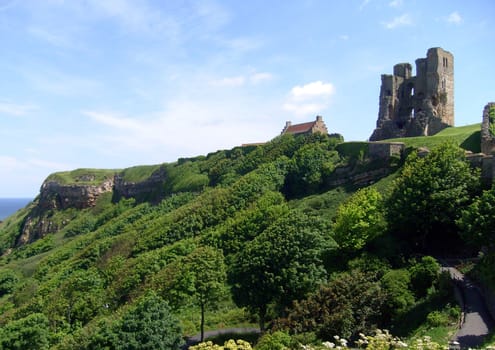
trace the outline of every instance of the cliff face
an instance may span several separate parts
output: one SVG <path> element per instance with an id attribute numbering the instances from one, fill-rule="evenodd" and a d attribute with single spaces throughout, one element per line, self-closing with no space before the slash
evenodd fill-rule
<path id="1" fill-rule="evenodd" d="M 114 178 L 110 178 L 98 185 L 77 184 L 63 185 L 54 181 L 45 181 L 42 186 L 40 192 L 39 209 L 44 210 L 57 209 L 62 210 L 70 208 L 83 209 L 94 206 L 99 196 L 104 193 L 110 192 L 113 190 L 114 182 Z"/>
<path id="2" fill-rule="evenodd" d="M 53 176 L 48 178 L 41 187 L 36 206 L 25 219 L 20 233 L 16 240 L 16 246 L 32 242 L 47 235 L 58 231 L 68 224 L 71 219 L 69 213 L 65 219 L 54 218 L 54 214 L 58 211 L 63 211 L 69 209 L 75 209 L 79 210 L 94 207 L 99 197 L 104 194 L 110 192 L 114 201 L 123 198 L 135 198 L 139 201 L 141 200 L 158 201 L 163 195 L 163 185 L 166 179 L 166 171 L 161 167 L 142 181 L 126 181 L 122 172 L 111 173 L 102 178 L 87 174 L 75 177 L 72 182 L 68 184 Z"/>
<path id="3" fill-rule="evenodd" d="M 159 169 L 153 172 L 149 178 L 139 182 L 130 182 L 125 180 L 122 174 L 116 174 L 114 180 L 114 194 L 113 196 L 115 200 L 119 200 L 121 198 L 135 198 L 138 200 L 158 201 L 164 194 L 163 186 L 167 178 L 167 174 L 163 167 L 160 167 Z"/>

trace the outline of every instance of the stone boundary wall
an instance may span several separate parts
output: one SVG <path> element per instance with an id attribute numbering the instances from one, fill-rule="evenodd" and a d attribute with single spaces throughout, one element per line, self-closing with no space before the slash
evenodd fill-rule
<path id="1" fill-rule="evenodd" d="M 491 131 L 490 112 L 491 111 L 495 110 L 495 102 L 489 102 L 484 108 L 482 116 L 481 137 L 481 152 L 488 155 L 493 153 L 495 150 L 495 135 L 493 135 Z M 492 122 L 493 124 L 493 119 Z"/>
<path id="2" fill-rule="evenodd" d="M 403 153 L 405 149 L 405 144 L 400 142 L 368 142 L 368 157 L 376 159 L 388 159 L 395 156 L 402 157 Z"/>

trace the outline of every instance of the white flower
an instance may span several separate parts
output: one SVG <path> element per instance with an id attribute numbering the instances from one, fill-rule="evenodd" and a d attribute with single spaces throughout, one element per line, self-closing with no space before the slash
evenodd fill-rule
<path id="1" fill-rule="evenodd" d="M 328 341 L 326 342 L 321 343 L 327 348 L 334 348 L 335 346 L 335 344 L 331 342 Z"/>

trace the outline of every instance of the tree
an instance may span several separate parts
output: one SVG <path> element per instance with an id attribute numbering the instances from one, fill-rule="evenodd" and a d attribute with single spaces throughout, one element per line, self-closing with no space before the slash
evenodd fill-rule
<path id="1" fill-rule="evenodd" d="M 183 282 L 182 285 L 186 291 L 200 307 L 201 315 L 201 322 L 200 326 L 201 332 L 201 342 L 204 338 L 205 308 L 214 306 L 225 294 L 226 270 L 222 251 L 206 246 L 198 248 L 182 260 L 181 278 Z"/>
<path id="2" fill-rule="evenodd" d="M 479 188 L 479 177 L 466 161 L 464 152 L 453 143 L 445 143 L 433 149 L 427 156 L 421 158 L 415 153 L 411 154 L 408 158 L 400 176 L 395 183 L 387 204 L 388 209 L 388 219 L 392 232 L 398 235 L 415 249 L 423 250 L 427 248 L 431 250 L 438 249 L 440 245 L 445 249 L 445 244 L 458 239 L 455 222 L 459 217 L 461 210 L 470 204 L 470 198 Z"/>
<path id="3" fill-rule="evenodd" d="M 12 321 L 2 328 L 0 328 L 0 349 L 25 350 L 40 350 L 49 349 L 49 325 L 47 317 L 43 314 L 39 313 L 35 313 L 21 319 Z"/>
<path id="4" fill-rule="evenodd" d="M 123 316 L 117 330 L 118 338 L 116 348 L 120 350 L 134 350 L 141 349 L 146 350 L 163 349 L 178 350 L 182 342 L 181 331 L 179 320 L 171 314 L 170 308 L 164 300 L 153 292 L 148 292 L 145 296 L 141 298 L 135 307 L 127 311 Z"/>
<path id="5" fill-rule="evenodd" d="M 0 270 L 0 297 L 4 296 L 3 295 L 12 293 L 15 289 L 15 287 L 19 280 L 19 278 L 15 272 L 9 269 L 4 269 Z"/>
<path id="6" fill-rule="evenodd" d="M 336 162 L 340 159 L 337 151 L 333 150 L 334 145 L 329 143 L 327 138 L 318 140 L 318 135 L 316 140 L 303 146 L 294 153 L 291 165 L 291 169 L 286 179 L 284 187 L 284 192 L 289 196 L 298 196 L 316 192 L 320 189 L 324 182 L 324 178 L 334 170 Z"/>
<path id="7" fill-rule="evenodd" d="M 292 301 L 303 297 L 325 279 L 325 271 L 322 264 L 321 255 L 328 245 L 325 241 L 321 232 L 311 226 L 309 219 L 303 215 L 292 211 L 293 215 L 280 218 L 254 239 L 246 244 L 243 250 L 236 254 L 229 275 L 233 285 L 232 289 L 234 300 L 239 306 L 245 306 L 259 316 L 260 329 L 263 331 L 269 303 L 275 303 L 280 311 L 290 305 Z"/>
<path id="8" fill-rule="evenodd" d="M 462 212 L 461 218 L 457 222 L 457 223 L 461 230 L 461 237 L 467 242 L 475 246 L 480 247 L 484 245 L 491 244 L 495 241 L 495 187 L 492 187 L 490 190 L 484 191 L 480 197 L 474 200 L 474 202 Z"/>
<path id="9" fill-rule="evenodd" d="M 280 321 L 282 327 L 287 326 L 292 333 L 315 332 L 320 339 L 330 339 L 336 334 L 347 338 L 356 335 L 360 332 L 368 332 L 374 330 L 381 320 L 382 314 L 382 307 L 386 299 L 386 294 L 382 289 L 380 283 L 376 281 L 373 275 L 367 274 L 357 270 L 336 274 L 333 279 L 326 284 L 321 286 L 318 291 L 302 301 L 295 302 L 288 315 L 287 319 Z"/>
<path id="10" fill-rule="evenodd" d="M 410 288 L 411 286 L 411 280 L 410 273 L 405 269 L 400 269 L 396 270 L 389 270 L 381 279 L 382 288 L 387 292 L 386 310 L 385 315 L 396 316 L 401 314 L 409 310 L 409 308 L 413 306 L 415 302 L 415 298 L 413 293 Z"/>
<path id="11" fill-rule="evenodd" d="M 437 281 L 440 274 L 440 266 L 436 259 L 430 256 L 423 256 L 419 262 L 411 266 L 409 270 L 411 278 L 411 282 L 413 289 L 418 297 L 422 297 L 427 295 L 428 288 L 430 288 Z"/>
<path id="12" fill-rule="evenodd" d="M 350 251 L 360 250 L 371 240 L 384 232 L 386 227 L 386 223 L 384 215 L 382 195 L 375 189 L 370 187 L 359 190 L 350 197 L 348 201 L 339 206 L 333 226 L 334 238 L 340 248 Z"/>
<path id="13" fill-rule="evenodd" d="M 77 270 L 72 273 L 50 297 L 50 301 L 45 306 L 51 322 L 66 323 L 72 327 L 78 323 L 85 324 L 98 314 L 104 310 L 106 302 L 104 296 L 103 281 L 97 269 L 93 267 L 87 270 Z"/>

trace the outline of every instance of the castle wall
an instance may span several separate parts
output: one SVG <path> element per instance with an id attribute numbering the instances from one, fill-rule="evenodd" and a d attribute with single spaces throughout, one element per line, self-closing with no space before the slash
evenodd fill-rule
<path id="1" fill-rule="evenodd" d="M 380 91 L 380 99 L 377 126 L 370 138 L 371 142 L 389 138 L 434 135 L 446 127 L 454 125 L 454 81 L 453 77 L 454 71 L 453 66 L 454 62 L 452 54 L 440 48 L 430 48 L 427 53 L 427 58 L 416 59 L 416 76 L 412 76 L 412 66 L 408 63 L 401 63 L 394 66 L 392 75 L 382 75 L 382 83 Z"/>
<path id="2" fill-rule="evenodd" d="M 482 116 L 481 137 L 481 152 L 488 155 L 495 153 L 495 135 L 493 135 L 491 131 L 490 112 L 491 111 L 495 111 L 495 101 L 487 104 L 484 108 Z M 495 125 L 493 125 L 494 130 L 495 129 Z M 493 115 L 495 112 L 492 112 Z"/>

